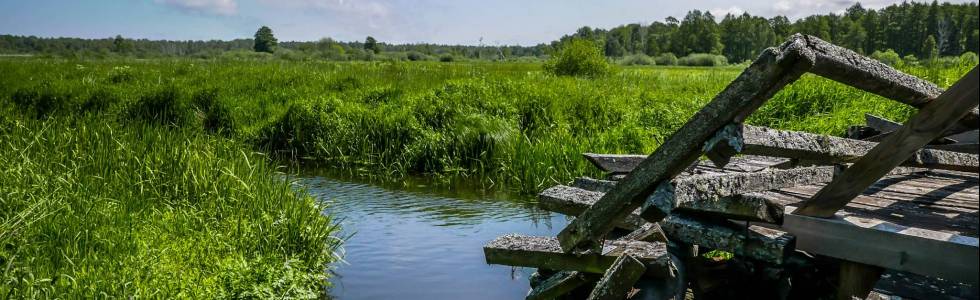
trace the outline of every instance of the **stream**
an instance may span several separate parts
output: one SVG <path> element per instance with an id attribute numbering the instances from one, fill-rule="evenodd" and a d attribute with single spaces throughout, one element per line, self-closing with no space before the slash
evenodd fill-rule
<path id="1" fill-rule="evenodd" d="M 555 236 L 568 222 L 565 216 L 540 210 L 534 205 L 533 198 L 502 193 L 486 193 L 477 186 L 462 184 L 434 187 L 423 179 L 411 179 L 397 185 L 386 185 L 320 174 L 302 174 L 295 180 L 318 199 L 329 205 L 326 211 L 342 223 L 344 235 L 351 235 L 344 244 L 344 262 L 338 263 L 333 270 L 331 296 L 338 299 L 522 299 L 530 289 L 527 278 L 534 270 L 486 264 L 481 246 L 499 236 L 508 233 L 548 236 Z"/>

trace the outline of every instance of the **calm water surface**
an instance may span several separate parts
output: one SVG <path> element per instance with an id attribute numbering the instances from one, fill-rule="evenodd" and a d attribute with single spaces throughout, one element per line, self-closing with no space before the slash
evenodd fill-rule
<path id="1" fill-rule="evenodd" d="M 371 184 L 328 176 L 307 174 L 298 177 L 298 183 L 306 187 L 314 196 L 330 205 L 328 212 L 341 219 L 345 233 L 353 235 L 344 245 L 346 263 L 336 267 L 331 294 L 340 299 L 523 299 L 529 289 L 527 277 L 533 270 L 486 264 L 482 250 L 483 245 L 498 236 L 509 233 L 554 236 L 567 224 L 566 217 L 537 209 L 528 197 L 515 197 L 504 194 L 483 194 L 480 189 L 458 185 L 454 188 L 432 188 L 424 182 L 404 183 L 397 186 Z"/>

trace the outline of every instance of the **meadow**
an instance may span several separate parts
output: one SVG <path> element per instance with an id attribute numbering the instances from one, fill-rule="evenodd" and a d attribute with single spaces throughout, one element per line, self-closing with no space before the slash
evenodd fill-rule
<path id="1" fill-rule="evenodd" d="M 267 60 L 124 59 L 94 60 L 0 58 L 0 233 L 0 294 L 19 297 L 124 295 L 209 297 L 214 296 L 315 296 L 324 289 L 327 265 L 336 261 L 336 225 L 306 193 L 292 188 L 275 166 L 292 163 L 396 181 L 407 176 L 431 176 L 450 184 L 456 179 L 479 180 L 489 189 L 504 189 L 526 194 L 584 175 L 599 176 L 580 153 L 649 153 L 740 73 L 742 67 L 621 67 L 608 76 L 592 78 L 555 76 L 543 71 L 540 63 L 464 62 L 338 62 Z M 776 95 L 747 121 L 752 124 L 842 136 L 849 125 L 863 123 L 864 112 L 902 121 L 913 111 L 903 105 L 809 74 Z M 947 87 L 977 62 L 939 66 L 906 65 L 902 70 Z"/>

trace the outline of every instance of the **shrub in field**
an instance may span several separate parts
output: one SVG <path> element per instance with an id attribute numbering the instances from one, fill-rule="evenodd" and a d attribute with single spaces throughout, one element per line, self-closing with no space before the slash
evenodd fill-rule
<path id="1" fill-rule="evenodd" d="M 657 56 L 656 55 L 655 62 L 657 65 L 665 65 L 670 66 L 677 65 L 678 63 L 678 58 L 672 53 L 667 53 L 661 54 Z"/>
<path id="2" fill-rule="evenodd" d="M 904 63 L 900 56 L 892 49 L 889 49 L 883 52 L 881 51 L 876 51 L 871 54 L 870 57 L 888 65 L 894 67 L 900 67 L 904 65 Z"/>
<path id="3" fill-rule="evenodd" d="M 220 132 L 231 133 L 235 128 L 233 119 L 231 115 L 231 111 L 224 103 L 219 100 L 219 93 L 217 89 L 210 88 L 199 91 L 193 97 L 193 102 L 202 121 L 202 125 L 204 129 L 210 132 Z"/>
<path id="4" fill-rule="evenodd" d="M 412 51 L 407 53 L 406 58 L 410 61 L 419 61 L 426 60 L 428 59 L 426 55 L 419 52 Z"/>
<path id="5" fill-rule="evenodd" d="M 121 101 L 118 96 L 109 90 L 105 89 L 100 89 L 91 93 L 88 97 L 82 104 L 80 108 L 84 111 L 97 112 L 105 110 L 111 106 Z"/>
<path id="6" fill-rule="evenodd" d="M 679 65 L 688 66 L 723 66 L 728 64 L 727 60 L 724 56 L 720 55 L 716 55 L 703 53 L 693 53 L 679 59 L 678 62 Z"/>
<path id="7" fill-rule="evenodd" d="M 909 54 L 902 58 L 903 63 L 907 65 L 918 65 L 919 63 L 919 59 L 913 55 Z"/>
<path id="8" fill-rule="evenodd" d="M 179 126 L 190 123 L 193 117 L 190 105 L 184 100 L 178 88 L 172 85 L 167 85 L 140 97 L 138 101 L 131 103 L 127 111 L 127 117 L 132 120 L 141 120 L 152 123 L 171 126 Z"/>
<path id="9" fill-rule="evenodd" d="M 633 55 L 627 56 L 617 62 L 621 65 L 628 66 L 638 65 L 642 65 L 647 66 L 656 64 L 654 60 L 648 56 L 644 54 L 637 54 Z"/>
<path id="10" fill-rule="evenodd" d="M 442 62 L 452 62 L 455 60 L 454 56 L 449 54 L 445 54 L 445 55 L 440 56 L 439 61 Z"/>
<path id="11" fill-rule="evenodd" d="M 544 66 L 545 70 L 553 74 L 561 76 L 575 76 L 596 77 L 605 76 L 611 72 L 610 66 L 599 47 L 592 42 L 584 39 L 573 39 L 562 46 Z"/>
<path id="12" fill-rule="evenodd" d="M 73 96 L 70 94 L 64 93 L 46 83 L 30 88 L 19 89 L 11 95 L 11 99 L 18 109 L 22 111 L 30 114 L 37 118 L 45 118 L 59 111 L 72 106 Z"/>

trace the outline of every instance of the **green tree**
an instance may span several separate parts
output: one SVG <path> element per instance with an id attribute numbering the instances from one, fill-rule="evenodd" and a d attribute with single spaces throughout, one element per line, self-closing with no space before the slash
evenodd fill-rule
<path id="1" fill-rule="evenodd" d="M 132 51 L 133 47 L 132 43 L 128 40 L 124 38 L 120 35 L 116 35 L 113 40 L 113 44 L 112 51 L 118 53 L 122 54 L 124 53 L 128 53 Z"/>
<path id="2" fill-rule="evenodd" d="M 672 52 L 679 55 L 686 55 L 692 53 L 705 53 L 718 54 L 722 53 L 723 45 L 720 40 L 720 30 L 712 15 L 708 12 L 702 12 L 698 10 L 693 10 L 688 13 L 680 24 L 672 40 Z"/>
<path id="3" fill-rule="evenodd" d="M 381 51 L 380 47 L 376 40 L 376 39 L 371 36 L 367 36 L 365 40 L 364 45 L 364 49 L 370 51 L 371 51 L 376 54 L 380 53 Z"/>
<path id="4" fill-rule="evenodd" d="M 560 49 L 544 65 L 545 71 L 561 76 L 576 76 L 597 77 L 606 75 L 611 72 L 610 66 L 597 45 L 591 41 L 579 38 L 573 38 L 564 43 Z"/>
<path id="5" fill-rule="evenodd" d="M 276 39 L 273 34 L 272 30 L 268 26 L 263 26 L 255 33 L 254 40 L 254 44 L 253 48 L 255 52 L 260 52 L 273 53 L 276 49 L 278 43 Z"/>
<path id="6" fill-rule="evenodd" d="M 613 35 L 609 35 L 606 39 L 604 50 L 606 56 L 615 57 L 619 57 L 623 56 L 625 52 L 624 48 L 617 37 Z"/>

